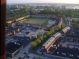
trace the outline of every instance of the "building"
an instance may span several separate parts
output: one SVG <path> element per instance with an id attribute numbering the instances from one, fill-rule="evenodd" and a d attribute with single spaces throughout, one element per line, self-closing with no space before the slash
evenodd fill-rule
<path id="1" fill-rule="evenodd" d="M 26 36 L 29 37 L 30 39 L 37 38 L 37 36 L 36 32 L 31 32 Z"/>
<path id="2" fill-rule="evenodd" d="M 21 49 L 23 49 L 23 46 L 22 45 L 18 43 L 13 43 L 11 42 L 7 44 L 6 49 L 7 50 L 6 53 L 7 57 L 11 57 L 12 58 L 16 56 Z"/>

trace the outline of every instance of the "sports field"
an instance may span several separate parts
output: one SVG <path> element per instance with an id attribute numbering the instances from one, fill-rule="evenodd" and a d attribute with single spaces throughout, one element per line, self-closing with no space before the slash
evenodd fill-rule
<path id="1" fill-rule="evenodd" d="M 37 24 L 42 25 L 46 25 L 47 24 L 49 19 L 45 18 L 28 18 L 23 20 L 20 22 L 24 23 Z"/>

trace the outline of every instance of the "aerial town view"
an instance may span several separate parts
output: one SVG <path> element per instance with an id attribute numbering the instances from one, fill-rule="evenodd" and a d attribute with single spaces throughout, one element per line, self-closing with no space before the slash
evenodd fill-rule
<path id="1" fill-rule="evenodd" d="M 42 0 L 33 0 L 30 4 L 29 0 L 25 0 L 19 2 L 15 0 L 15 2 L 12 0 L 13 1 L 7 0 L 8 4 L 7 2 L 6 9 L 6 25 L 5 29 L 6 35 L 5 34 L 6 40 L 5 38 L 6 54 L 6 59 L 79 59 L 79 3 L 74 3 L 68 2 L 70 3 L 66 3 L 63 1 L 68 1 L 66 0 L 62 1 L 65 3 L 52 3 L 52 1 L 53 0 L 49 0 L 51 3 L 43 2 L 44 3 L 40 3 L 38 2 Z M 25 3 L 25 1 L 28 1 L 28 3 Z M 11 2 L 8 2 L 9 1 Z M 23 2 L 24 1 L 24 4 Z M 37 2 L 34 2 L 35 1 Z"/>

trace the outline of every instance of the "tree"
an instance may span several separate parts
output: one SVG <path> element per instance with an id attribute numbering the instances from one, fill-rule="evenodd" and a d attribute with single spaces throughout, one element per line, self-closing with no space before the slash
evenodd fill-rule
<path id="1" fill-rule="evenodd" d="M 37 47 L 38 43 L 35 41 L 34 40 L 31 44 L 31 46 L 33 49 Z"/>
<path id="2" fill-rule="evenodd" d="M 47 39 L 47 35 L 45 33 L 43 36 L 43 39 Z"/>
<path id="3" fill-rule="evenodd" d="M 40 44 L 41 43 L 41 39 L 37 38 L 36 42 L 38 43 L 36 44 Z"/>
<path id="4" fill-rule="evenodd" d="M 62 23 L 61 28 L 62 29 L 66 26 L 64 25 L 66 24 Z"/>

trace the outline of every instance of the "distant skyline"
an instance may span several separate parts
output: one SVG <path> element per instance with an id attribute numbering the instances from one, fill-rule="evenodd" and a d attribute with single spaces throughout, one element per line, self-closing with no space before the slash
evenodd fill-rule
<path id="1" fill-rule="evenodd" d="M 79 0 L 6 0 L 7 4 L 13 4 L 18 3 L 16 4 L 23 3 L 62 3 L 75 4 L 79 4 Z"/>

